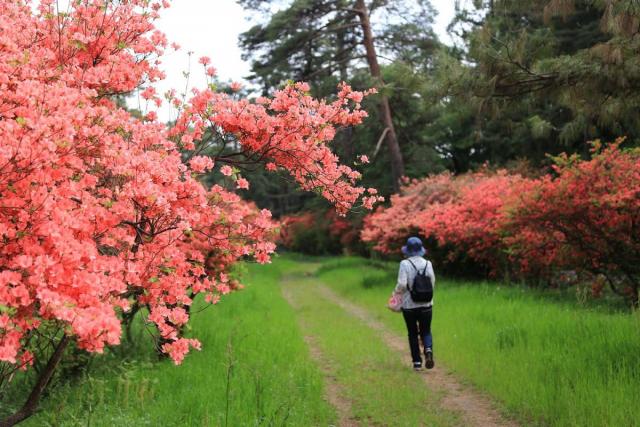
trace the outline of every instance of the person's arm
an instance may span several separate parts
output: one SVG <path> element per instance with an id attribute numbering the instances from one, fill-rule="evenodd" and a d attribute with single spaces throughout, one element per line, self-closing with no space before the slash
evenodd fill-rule
<path id="1" fill-rule="evenodd" d="M 430 277 L 432 285 L 435 289 L 435 276 L 432 264 L 430 261 L 427 261 L 427 275 Z"/>
<path id="2" fill-rule="evenodd" d="M 404 293 L 407 289 L 407 285 L 408 281 L 407 272 L 403 265 L 402 261 L 400 264 L 398 275 L 397 283 L 394 292 L 400 294 Z"/>

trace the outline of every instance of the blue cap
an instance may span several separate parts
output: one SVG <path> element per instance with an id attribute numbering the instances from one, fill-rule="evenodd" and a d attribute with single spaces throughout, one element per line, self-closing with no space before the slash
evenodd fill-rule
<path id="1" fill-rule="evenodd" d="M 417 237 L 410 237 L 407 241 L 406 245 L 401 248 L 402 252 L 405 256 L 409 257 L 416 256 L 423 256 L 426 252 L 423 246 L 421 239 Z"/>

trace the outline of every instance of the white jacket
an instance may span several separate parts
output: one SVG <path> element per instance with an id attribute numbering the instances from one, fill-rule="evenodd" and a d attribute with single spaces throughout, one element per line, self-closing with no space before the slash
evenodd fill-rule
<path id="1" fill-rule="evenodd" d="M 407 285 L 412 284 L 417 274 L 416 267 L 421 273 L 426 268 L 426 274 L 430 277 L 432 284 L 435 290 L 435 276 L 431 262 L 419 256 L 415 256 L 404 260 L 400 264 L 397 282 L 395 289 L 395 292 L 402 295 L 402 309 L 409 309 L 421 307 L 431 307 L 433 304 L 433 299 L 429 302 L 421 302 L 417 303 L 412 300 Z M 409 260 L 414 264 L 416 268 L 412 266 Z"/>

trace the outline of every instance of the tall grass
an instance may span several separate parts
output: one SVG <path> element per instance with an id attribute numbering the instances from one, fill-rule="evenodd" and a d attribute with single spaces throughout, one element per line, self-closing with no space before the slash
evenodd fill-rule
<path id="1" fill-rule="evenodd" d="M 506 410 L 528 425 L 581 426 L 625 426 L 638 425 L 640 418 L 640 338 L 640 314 L 584 307 L 561 300 L 555 301 L 539 293 L 533 293 L 523 288 L 492 284 L 451 282 L 439 276 L 436 284 L 433 330 L 436 361 L 442 361 L 461 378 L 469 381 L 501 402 Z M 352 260 L 326 263 L 319 275 L 320 279 L 349 299 L 366 307 L 400 334 L 406 334 L 401 316 L 386 311 L 384 305 L 395 283 L 397 264 L 389 264 L 387 269 L 372 268 L 366 260 Z"/>
<path id="2" fill-rule="evenodd" d="M 157 362 L 149 344 L 133 352 L 124 347 L 111 354 L 97 358 L 88 373 L 74 382 L 56 387 L 46 399 L 39 413 L 26 422 L 27 426 L 55 425 L 192 426 L 330 425 L 335 418 L 335 412 L 322 398 L 322 375 L 310 359 L 293 311 L 281 297 L 278 282 L 280 272 L 277 267 L 250 266 L 245 290 L 228 296 L 217 306 L 207 308 L 193 316 L 191 335 L 197 336 L 202 341 L 203 351 L 190 354 L 181 366 L 176 367 L 169 361 Z M 204 304 L 196 304 L 194 311 L 204 308 Z"/>

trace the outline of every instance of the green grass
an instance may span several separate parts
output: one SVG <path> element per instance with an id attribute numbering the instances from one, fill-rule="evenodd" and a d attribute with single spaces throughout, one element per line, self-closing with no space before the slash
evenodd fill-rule
<path id="1" fill-rule="evenodd" d="M 438 407 L 438 397 L 431 394 L 419 377 L 401 365 L 398 355 L 389 350 L 373 330 L 323 298 L 315 286 L 322 282 L 347 299 L 368 309 L 370 313 L 400 335 L 406 334 L 401 316 L 388 311 L 384 306 L 395 282 L 396 264 L 350 257 L 311 259 L 320 264 L 316 278 L 299 275 L 317 268 L 305 258 L 286 256 L 267 267 L 251 265 L 246 277 L 247 289 L 227 296 L 220 305 L 194 314 L 190 334 L 202 340 L 203 351 L 190 354 L 180 368 L 167 361 L 158 362 L 142 329 L 138 328 L 137 346 L 121 346 L 93 360 L 92 365 L 81 377 L 55 386 L 44 400 L 38 413 L 23 424 L 29 426 L 121 425 L 126 426 L 255 426 L 266 425 L 325 426 L 336 423 L 336 411 L 323 400 L 323 373 L 310 356 L 302 335 L 314 335 L 333 375 L 352 405 L 353 416 L 366 425 L 450 425 L 460 421 Z M 499 401 L 503 410 L 528 425 L 579 426 L 636 426 L 640 411 L 640 314 L 599 307 L 586 308 L 565 298 L 503 285 L 451 281 L 438 277 L 433 327 L 436 361 Z M 284 275 L 290 278 L 285 283 L 297 302 L 292 309 L 281 296 L 279 282 Z"/>
<path id="2" fill-rule="evenodd" d="M 175 367 L 170 361 L 156 362 L 147 337 L 139 336 L 146 346 L 131 356 L 129 348 L 125 361 L 121 353 L 97 357 L 87 375 L 71 383 L 56 387 L 46 399 L 37 415 L 25 422 L 26 426 L 60 425 L 183 426 L 226 426 L 291 425 L 296 426 L 329 425 L 335 421 L 335 411 L 323 399 L 322 374 L 312 362 L 292 310 L 282 298 L 278 284 L 280 273 L 278 266 L 263 267 L 251 265 L 245 281 L 247 289 L 227 296 L 217 307 L 210 307 L 192 317 L 192 334 L 201 340 L 203 349 L 189 354 L 181 366 Z"/>
<path id="3" fill-rule="evenodd" d="M 338 307 L 324 298 L 317 290 L 318 280 L 297 274 L 284 283 L 293 296 L 300 319 L 306 327 L 305 331 L 315 338 L 325 360 L 329 361 L 331 374 L 336 380 L 345 396 L 351 403 L 351 410 L 354 418 L 364 425 L 401 426 L 415 426 L 426 425 L 431 426 L 460 425 L 456 416 L 438 407 L 438 397 L 428 389 L 421 377 L 408 368 L 397 354 L 386 346 L 376 332 Z M 299 268 L 309 270 L 309 264 L 300 264 Z"/>
<path id="4" fill-rule="evenodd" d="M 441 360 L 462 379 L 487 392 L 503 404 L 505 410 L 528 425 L 579 426 L 611 426 L 636 425 L 640 417 L 640 322 L 640 313 L 611 312 L 603 309 L 587 309 L 519 288 L 492 284 L 451 282 L 439 277 L 436 284 L 433 330 L 436 361 Z M 318 275 L 321 280 L 348 299 L 365 307 L 400 334 L 406 334 L 401 317 L 385 309 L 384 305 L 395 283 L 397 264 L 387 264 L 385 270 L 365 260 L 351 258 L 325 262 Z"/>

